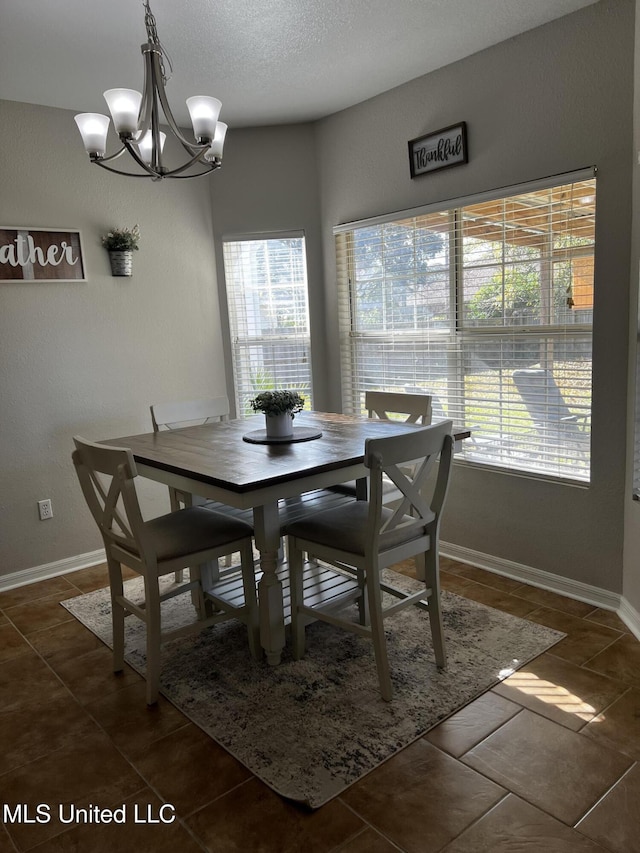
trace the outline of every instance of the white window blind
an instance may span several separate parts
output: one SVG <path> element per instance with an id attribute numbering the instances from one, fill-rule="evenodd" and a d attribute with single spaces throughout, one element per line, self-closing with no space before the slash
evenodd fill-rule
<path id="1" fill-rule="evenodd" d="M 369 389 L 432 393 L 434 417 L 448 416 L 472 429 L 472 438 L 463 443 L 463 458 L 472 462 L 584 481 L 590 476 L 591 349 L 593 309 L 596 182 L 590 173 L 519 188 L 516 194 L 482 197 L 454 206 L 429 208 L 335 228 L 336 235 L 343 376 L 343 405 L 346 412 L 364 413 L 364 393 Z"/>
<path id="2" fill-rule="evenodd" d="M 275 236 L 271 238 L 226 240 L 223 244 L 224 262 L 231 337 L 237 416 L 253 414 L 248 402 L 260 391 L 282 388 L 301 391 L 311 406 L 311 378 L 309 321 L 305 241 L 303 236 Z"/>

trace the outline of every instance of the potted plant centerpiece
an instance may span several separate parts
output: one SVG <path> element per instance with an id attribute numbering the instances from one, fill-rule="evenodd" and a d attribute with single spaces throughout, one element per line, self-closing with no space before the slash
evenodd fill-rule
<path id="1" fill-rule="evenodd" d="M 133 251 L 139 249 L 138 244 L 140 237 L 139 225 L 135 224 L 132 228 L 113 229 L 102 237 L 102 246 L 108 250 L 111 266 L 112 276 L 131 276 Z"/>
<path id="2" fill-rule="evenodd" d="M 262 411 L 265 415 L 266 434 L 268 438 L 289 438 L 293 436 L 293 419 L 296 413 L 303 409 L 305 400 L 298 392 L 287 390 L 274 390 L 260 393 L 249 403 L 255 412 Z"/>

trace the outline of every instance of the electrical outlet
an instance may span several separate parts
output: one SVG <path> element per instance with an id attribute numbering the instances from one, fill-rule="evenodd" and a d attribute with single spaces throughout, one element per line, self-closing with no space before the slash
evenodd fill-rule
<path id="1" fill-rule="evenodd" d="M 38 501 L 38 506 L 39 516 L 40 520 L 44 520 L 52 518 L 53 514 L 52 508 L 52 504 L 50 499 L 47 499 Z"/>

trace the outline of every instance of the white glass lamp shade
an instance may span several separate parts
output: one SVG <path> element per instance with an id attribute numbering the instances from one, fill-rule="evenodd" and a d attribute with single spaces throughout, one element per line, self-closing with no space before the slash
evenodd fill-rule
<path id="1" fill-rule="evenodd" d="M 212 161 L 216 159 L 222 160 L 224 142 L 228 126 L 223 122 L 218 122 L 216 128 L 215 135 L 211 146 L 205 154 L 205 159 L 208 161 Z"/>
<path id="2" fill-rule="evenodd" d="M 112 116 L 116 132 L 120 135 L 132 136 L 137 132 L 139 112 L 142 98 L 142 94 L 134 90 L 118 88 L 105 91 L 104 96 Z"/>
<path id="3" fill-rule="evenodd" d="M 75 115 L 75 120 L 82 137 L 85 148 L 88 154 L 104 157 L 106 152 L 106 139 L 110 121 L 108 117 L 102 114 L 88 113 Z"/>
<path id="4" fill-rule="evenodd" d="M 151 165 L 152 161 L 152 148 L 153 138 L 152 131 L 148 129 L 143 138 L 138 141 L 137 145 L 141 158 L 147 165 Z M 166 138 L 166 134 L 161 132 L 160 133 L 160 153 L 162 153 Z"/>
<path id="5" fill-rule="evenodd" d="M 216 128 L 217 119 L 222 105 L 220 100 L 216 98 L 205 96 L 192 96 L 186 100 L 186 102 L 190 115 L 195 137 L 198 140 L 210 141 L 214 139 Z"/>

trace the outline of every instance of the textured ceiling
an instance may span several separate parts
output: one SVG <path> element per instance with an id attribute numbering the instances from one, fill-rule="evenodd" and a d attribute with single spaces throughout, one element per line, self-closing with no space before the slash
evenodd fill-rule
<path id="1" fill-rule="evenodd" d="M 213 94 L 224 102 L 221 117 L 231 126 L 251 126 L 306 121 L 328 115 L 511 37 L 595 2 L 586 0 L 150 0 L 160 39 L 172 58 L 175 71 L 167 89 L 172 108 L 181 124 L 189 125 L 184 100 L 191 94 Z M 142 59 L 138 46 L 146 40 L 143 4 L 134 0 L 0 0 L 0 98 L 84 111 L 107 112 L 101 92 L 110 87 L 142 88 Z"/>

